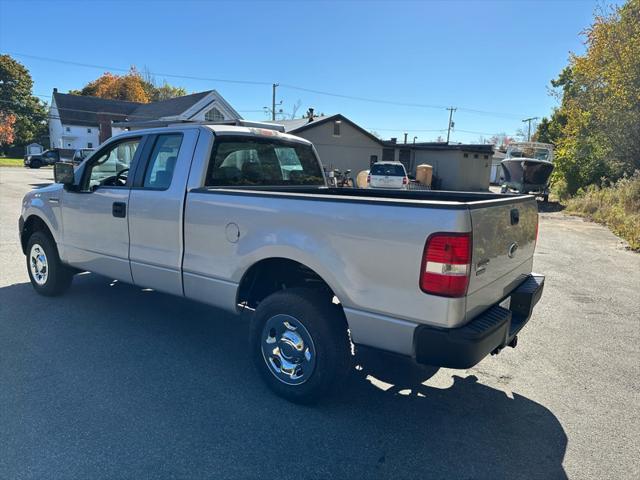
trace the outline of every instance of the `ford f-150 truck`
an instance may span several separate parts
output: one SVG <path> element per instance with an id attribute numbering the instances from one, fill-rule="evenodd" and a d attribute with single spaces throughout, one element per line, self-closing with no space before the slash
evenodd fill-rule
<path id="1" fill-rule="evenodd" d="M 55 184 L 29 192 L 24 198 L 18 227 L 31 283 L 38 294 L 62 294 L 78 271 L 89 271 L 128 283 L 204 302 L 228 311 L 251 314 L 250 353 L 263 379 L 275 393 L 295 402 L 313 402 L 341 383 L 351 369 L 353 346 L 365 346 L 412 357 L 420 363 L 453 368 L 470 368 L 489 354 L 516 344 L 518 332 L 528 321 L 542 292 L 545 277 L 531 273 L 538 226 L 537 204 L 532 196 L 485 193 L 329 188 L 313 144 L 266 125 L 238 121 L 234 124 L 178 124 L 124 133 L 107 141 L 74 171 L 73 164 L 56 163 Z"/>

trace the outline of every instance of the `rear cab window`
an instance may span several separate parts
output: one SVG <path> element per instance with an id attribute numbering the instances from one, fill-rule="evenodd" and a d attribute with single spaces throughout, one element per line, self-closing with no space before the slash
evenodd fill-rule
<path id="1" fill-rule="evenodd" d="M 381 176 L 407 176 L 403 166 L 400 164 L 374 164 L 371 169 L 370 175 Z"/>
<path id="2" fill-rule="evenodd" d="M 282 139 L 247 136 L 227 135 L 229 136 L 218 136 L 215 143 L 206 179 L 205 186 L 325 186 L 325 180 L 318 160 L 311 145 Z"/>

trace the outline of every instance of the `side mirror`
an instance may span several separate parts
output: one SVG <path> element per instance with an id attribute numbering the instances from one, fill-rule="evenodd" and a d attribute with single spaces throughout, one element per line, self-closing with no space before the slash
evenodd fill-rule
<path id="1" fill-rule="evenodd" d="M 66 186 L 73 185 L 75 177 L 74 176 L 74 167 L 72 163 L 62 162 L 58 162 L 54 164 L 54 179 L 56 183 L 60 183 Z"/>

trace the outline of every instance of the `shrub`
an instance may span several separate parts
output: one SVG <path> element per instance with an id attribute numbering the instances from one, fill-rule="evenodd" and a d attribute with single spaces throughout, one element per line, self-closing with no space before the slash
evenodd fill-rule
<path id="1" fill-rule="evenodd" d="M 630 248 L 640 251 L 640 171 L 636 171 L 631 177 L 624 177 L 610 185 L 601 187 L 592 184 L 584 190 L 580 190 L 577 195 L 566 202 L 567 212 L 583 216 L 599 223 L 605 224 L 614 232 L 629 242 Z"/>

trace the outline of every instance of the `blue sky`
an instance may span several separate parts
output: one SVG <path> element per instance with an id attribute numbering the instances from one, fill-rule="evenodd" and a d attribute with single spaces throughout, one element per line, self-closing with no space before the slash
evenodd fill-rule
<path id="1" fill-rule="evenodd" d="M 248 80 L 267 83 L 262 85 L 166 77 L 169 82 L 195 92 L 215 88 L 247 119 L 265 119 L 261 109 L 271 103 L 271 82 L 279 82 L 278 97 L 287 113 L 300 100 L 299 116 L 311 105 L 319 112 L 343 114 L 385 138 L 409 134 L 409 140 L 430 141 L 443 133 L 429 130 L 447 129 L 447 105 L 458 107 L 452 141 L 473 142 L 497 132 L 515 133 L 525 117 L 547 115 L 556 102 L 548 93 L 549 82 L 566 64 L 570 51 L 581 53 L 584 48 L 580 32 L 590 24 L 597 1 L 580 1 L 318 2 L 208 2 L 168 1 L 0 2 L 0 52 L 12 54 L 29 68 L 35 82 L 34 92 L 48 101 L 54 86 L 63 91 L 79 88 L 106 70 L 58 63 L 17 55 L 21 54 L 127 69 L 131 64 L 154 72 L 212 79 Z M 420 107 L 376 103 L 309 92 L 291 86 L 355 97 L 424 105 Z"/>

